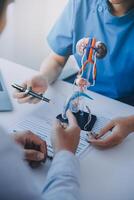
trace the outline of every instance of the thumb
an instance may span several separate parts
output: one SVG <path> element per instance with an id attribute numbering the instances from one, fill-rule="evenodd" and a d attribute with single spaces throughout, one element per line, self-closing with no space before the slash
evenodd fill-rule
<path id="1" fill-rule="evenodd" d="M 66 132 L 76 136 L 76 134 L 79 138 L 80 136 L 80 134 L 81 130 L 74 115 L 73 114 L 69 109 L 67 112 L 68 122 L 69 120 L 69 125 L 67 129 L 66 128 Z"/>
<path id="2" fill-rule="evenodd" d="M 26 81 L 27 89 L 30 89 L 28 88 L 32 89 L 33 84 L 33 80 L 31 79 L 30 79 Z"/>
<path id="3" fill-rule="evenodd" d="M 45 157 L 44 154 L 39 151 L 33 150 L 24 150 L 25 158 L 26 160 L 31 161 L 40 161 L 44 160 Z"/>
<path id="4" fill-rule="evenodd" d="M 78 126 L 77 120 L 76 119 L 72 112 L 69 110 L 67 112 L 67 116 L 69 124 L 69 127 L 76 126 Z"/>
<path id="5" fill-rule="evenodd" d="M 104 135 L 114 127 L 114 122 L 112 121 L 108 123 L 105 127 L 101 129 L 99 133 L 96 137 L 96 139 L 97 139 L 103 136 Z"/>
<path id="6" fill-rule="evenodd" d="M 61 123 L 59 119 L 56 119 L 54 124 L 53 125 L 53 130 L 58 130 L 62 129 L 62 127 Z"/>

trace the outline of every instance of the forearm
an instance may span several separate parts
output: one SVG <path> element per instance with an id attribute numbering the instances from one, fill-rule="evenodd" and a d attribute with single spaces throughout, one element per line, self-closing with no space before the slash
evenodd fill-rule
<path id="1" fill-rule="evenodd" d="M 79 163 L 76 157 L 71 153 L 67 151 L 60 151 L 55 157 L 52 163 L 52 165 L 48 173 L 47 182 L 46 180 L 46 185 L 43 192 L 45 199 L 54 200 L 56 199 L 61 200 L 66 200 L 70 199 L 73 200 L 77 200 L 81 199 L 80 196 L 79 173 L 80 175 Z"/>
<path id="2" fill-rule="evenodd" d="M 48 82 L 48 84 L 51 84 L 56 81 L 59 76 L 60 75 L 65 64 L 68 58 L 57 55 L 58 54 L 51 53 L 44 61 L 41 66 L 40 71 L 43 76 Z"/>

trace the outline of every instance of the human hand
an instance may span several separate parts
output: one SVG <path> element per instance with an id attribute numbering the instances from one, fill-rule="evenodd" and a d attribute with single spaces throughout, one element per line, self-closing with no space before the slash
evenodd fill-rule
<path id="1" fill-rule="evenodd" d="M 124 139 L 125 138 L 129 135 L 129 133 L 133 132 L 134 126 L 134 117 L 132 116 L 130 117 L 122 118 L 118 118 L 113 120 L 106 125 L 99 133 L 96 137 L 91 136 L 89 140 L 89 142 L 93 145 L 97 147 L 104 148 L 109 148 L 121 143 Z M 108 133 L 108 131 L 112 131 L 110 132 L 112 133 L 104 138 L 102 138 L 104 135 Z"/>
<path id="2" fill-rule="evenodd" d="M 33 91 L 39 94 L 41 94 L 45 92 L 47 90 L 48 86 L 47 80 L 40 74 L 34 76 L 29 80 L 25 81 L 22 85 L 22 87 L 27 88 L 32 88 Z M 13 97 L 17 99 L 19 103 L 28 103 L 33 104 L 31 103 L 35 104 L 41 101 L 39 100 L 41 99 L 38 99 L 26 94 L 25 92 L 18 92 L 18 90 L 15 90 L 14 95 L 13 93 Z"/>
<path id="3" fill-rule="evenodd" d="M 79 144 L 80 136 L 80 129 L 74 116 L 71 112 L 72 111 L 67 111 L 67 116 L 69 123 L 67 126 L 63 125 L 58 119 L 57 122 L 55 124 L 52 135 L 52 143 L 55 153 L 60 152 L 58 151 L 64 150 L 71 151 L 69 152 L 75 153 L 78 145 Z"/>
<path id="4" fill-rule="evenodd" d="M 32 167 L 37 166 L 43 161 L 45 161 L 47 156 L 47 147 L 46 142 L 41 139 L 36 135 L 34 134 L 30 131 L 26 131 L 22 132 L 19 132 L 13 135 L 13 139 L 14 139 L 16 143 L 20 144 L 24 149 L 24 152 L 25 158 L 29 163 Z"/>

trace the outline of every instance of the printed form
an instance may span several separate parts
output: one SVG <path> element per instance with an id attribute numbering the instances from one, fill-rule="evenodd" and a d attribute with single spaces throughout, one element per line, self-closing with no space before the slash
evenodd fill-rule
<path id="1" fill-rule="evenodd" d="M 15 131 L 20 131 L 29 130 L 33 132 L 33 133 L 37 135 L 41 138 L 46 141 L 47 145 L 48 152 L 48 156 L 53 157 L 53 151 L 51 143 L 51 135 L 53 124 L 55 120 L 57 115 L 60 114 L 59 112 L 59 108 L 62 108 L 60 103 L 60 107 L 58 108 L 58 105 L 55 106 L 54 104 L 47 104 L 41 103 L 40 105 L 36 107 L 33 111 L 26 116 L 24 116 L 12 125 L 12 128 L 9 128 L 9 132 L 12 133 Z M 88 142 L 88 132 L 84 131 L 81 131 L 80 140 L 80 142 L 77 150 L 76 155 L 79 156 L 85 151 L 89 148 L 91 148 L 91 146 Z M 109 120 L 105 118 L 100 116 L 101 117 L 97 117 L 97 120 L 92 130 L 94 132 L 98 132 Z"/>

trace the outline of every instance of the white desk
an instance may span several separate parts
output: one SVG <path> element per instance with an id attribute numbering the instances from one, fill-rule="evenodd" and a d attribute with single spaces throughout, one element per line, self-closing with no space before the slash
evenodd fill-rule
<path id="1" fill-rule="evenodd" d="M 81 185 L 83 197 L 82 199 L 85 200 L 134 200 L 134 135 L 130 135 L 121 145 L 108 150 L 98 150 L 94 148 L 83 158 L 80 160 L 82 173 L 81 180 Z M 21 83 L 27 78 L 31 76 L 36 73 L 35 71 L 5 60 L 0 59 L 0 69 L 2 72 L 8 88 L 14 107 L 14 111 L 9 113 L 0 113 L 0 122 L 6 129 L 7 123 L 11 123 L 11 121 L 17 120 L 20 116 L 25 114 L 29 112 L 38 105 L 30 105 L 26 104 L 20 105 L 12 98 L 12 94 L 13 90 L 10 86 L 12 82 Z M 134 114 L 134 107 L 129 106 L 124 104 L 95 93 L 89 92 L 91 96 L 95 99 L 90 105 L 92 112 L 98 115 L 104 115 L 105 117 L 112 118 L 119 116 L 125 116 L 129 115 Z M 71 85 L 60 81 L 58 81 L 55 85 L 50 88 L 51 92 L 53 91 L 56 95 L 56 91 L 60 91 L 64 95 L 64 99 L 70 93 L 72 89 Z M 45 178 L 49 164 L 47 161 L 46 165 L 39 169 L 34 171 L 33 173 L 42 188 Z"/>

